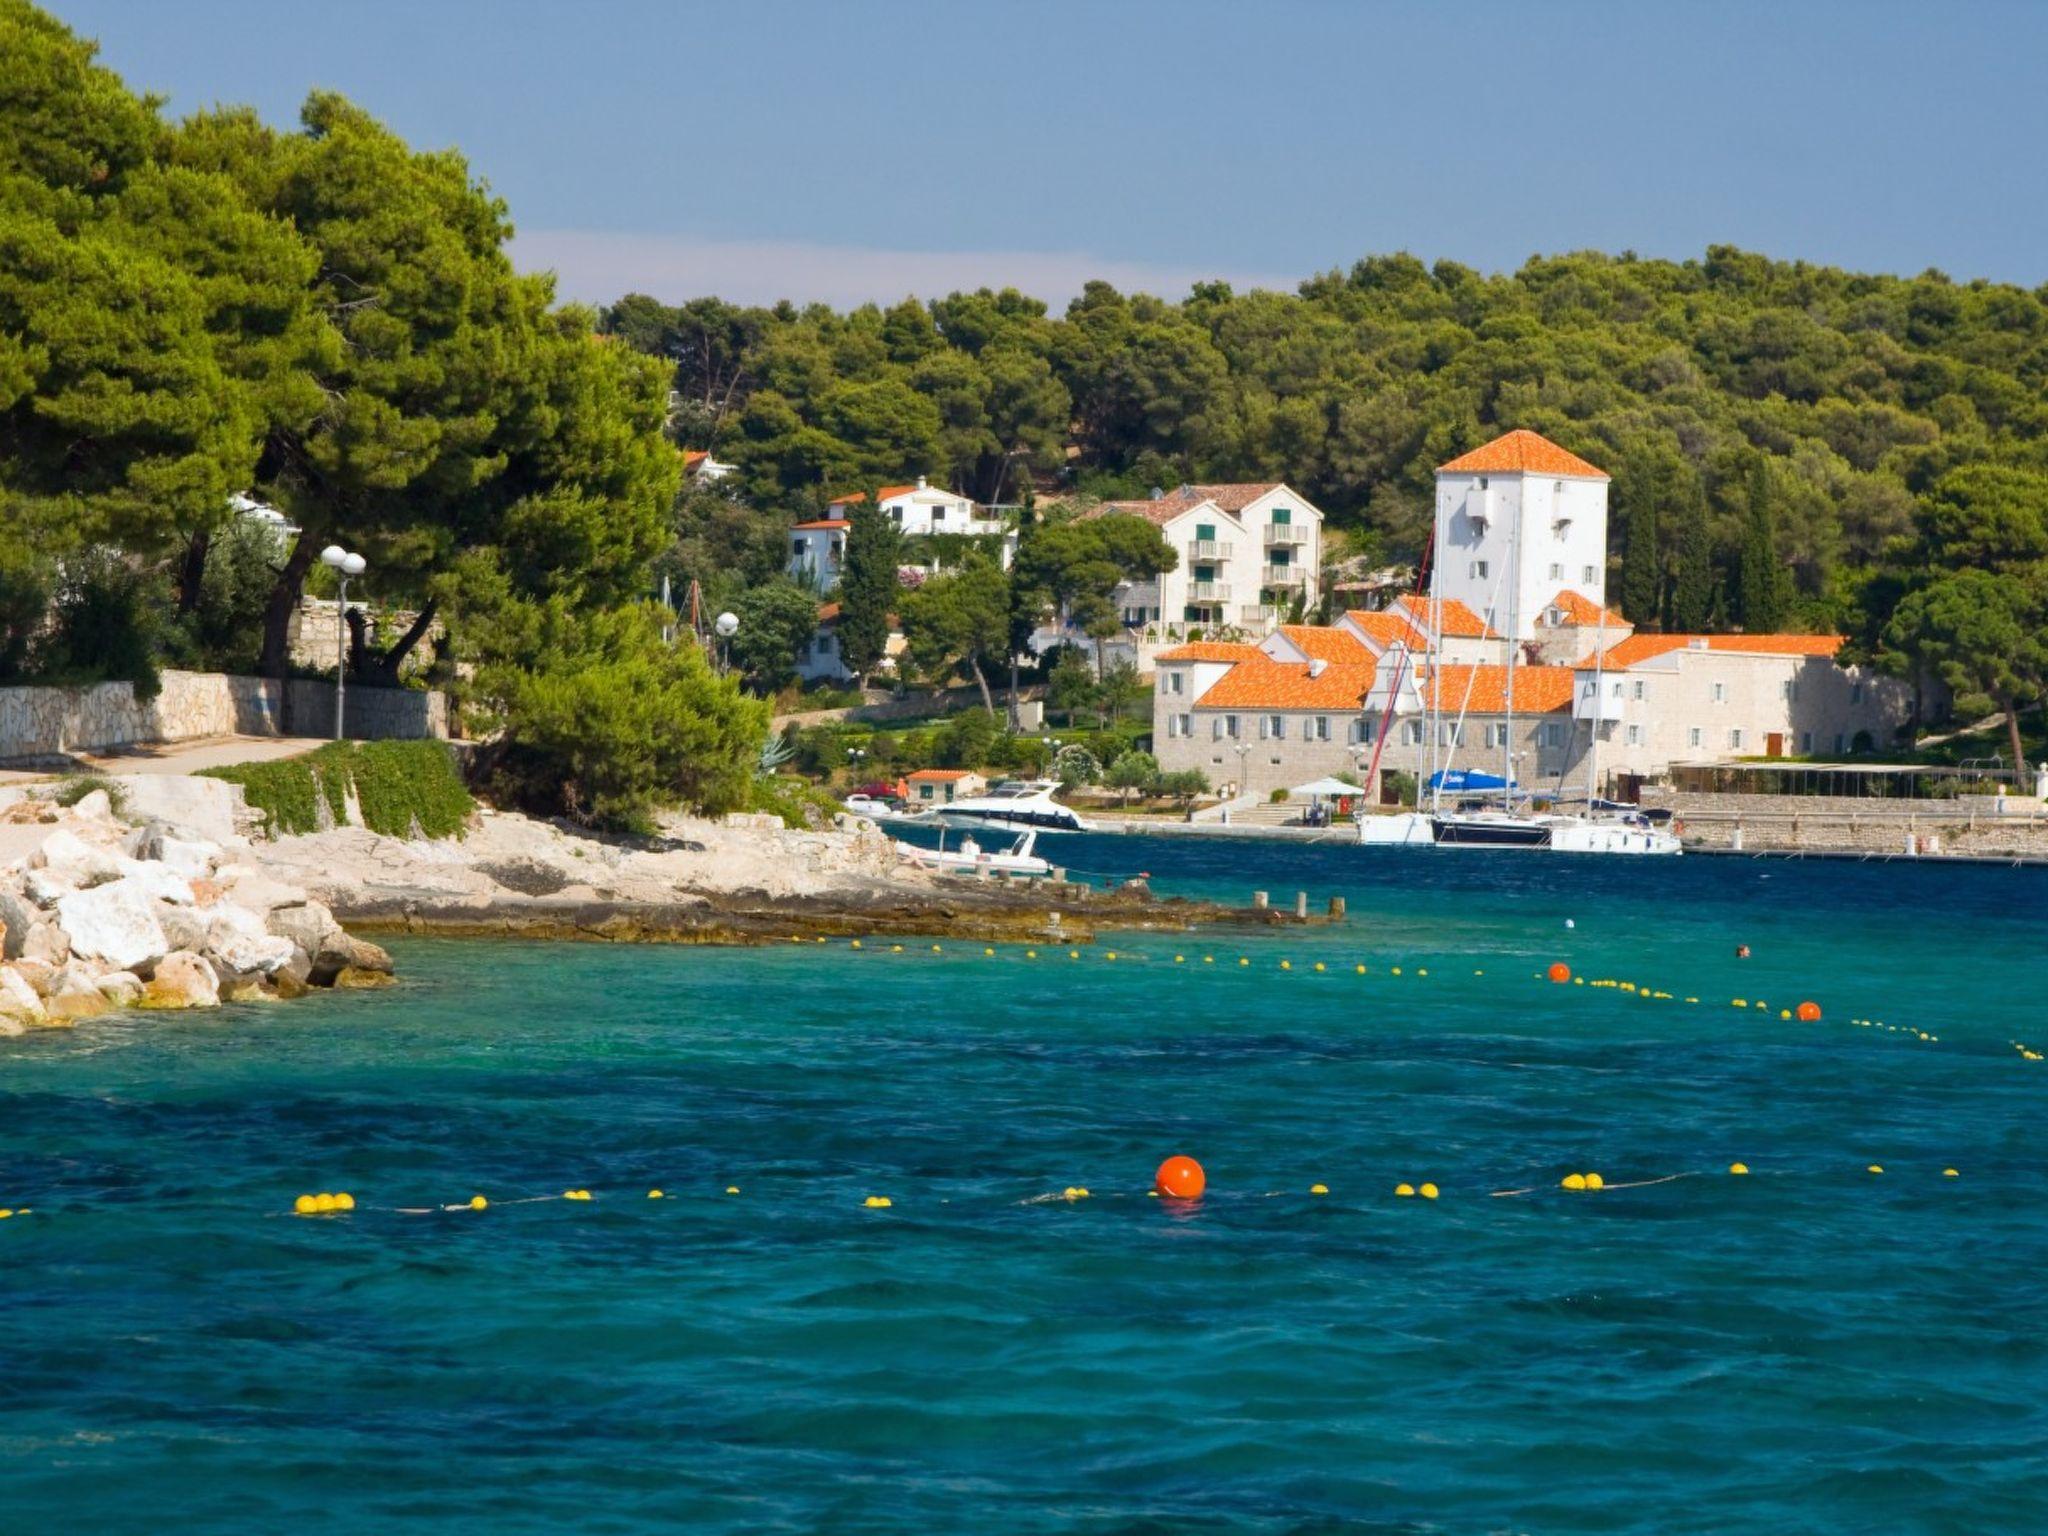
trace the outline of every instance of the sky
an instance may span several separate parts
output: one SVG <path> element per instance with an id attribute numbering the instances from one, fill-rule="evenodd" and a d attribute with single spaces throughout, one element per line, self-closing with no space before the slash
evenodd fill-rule
<path id="1" fill-rule="evenodd" d="M 511 208 L 520 266 L 555 270 L 561 296 L 602 304 L 624 292 L 847 304 L 1011 284 L 1060 306 L 1090 277 L 1177 298 L 1197 279 L 1275 287 L 1395 249 L 1498 272 L 1536 255 L 1591 248 L 1684 259 L 1716 243 L 1869 271 L 1945 273 L 2038 285 L 2048 280 L 2048 102 L 2036 79 L 2048 51 L 2048 1 L 1666 0 L 1662 3 L 1312 0 L 725 0 L 40 0 L 176 116 L 219 102 L 249 103 L 283 126 L 314 87 L 343 91 L 421 147 L 458 147 Z"/>

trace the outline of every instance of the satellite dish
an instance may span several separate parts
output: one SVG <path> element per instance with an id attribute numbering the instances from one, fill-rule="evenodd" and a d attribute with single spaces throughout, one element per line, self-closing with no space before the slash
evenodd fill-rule
<path id="1" fill-rule="evenodd" d="M 739 621 L 733 613 L 727 611 L 719 614 L 716 619 L 714 625 L 716 631 L 721 637 L 729 638 L 735 634 L 739 627 Z"/>

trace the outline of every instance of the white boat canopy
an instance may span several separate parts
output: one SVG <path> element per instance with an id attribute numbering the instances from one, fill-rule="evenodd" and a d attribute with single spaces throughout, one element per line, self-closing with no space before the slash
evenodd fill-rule
<path id="1" fill-rule="evenodd" d="M 1364 791 L 1361 786 L 1333 777 L 1326 777 L 1288 790 L 1289 798 L 1334 798 L 1363 795 Z"/>

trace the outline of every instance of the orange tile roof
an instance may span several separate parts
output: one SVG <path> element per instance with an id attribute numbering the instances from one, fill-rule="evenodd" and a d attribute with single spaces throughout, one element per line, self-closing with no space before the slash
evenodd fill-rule
<path id="1" fill-rule="evenodd" d="M 1311 659 L 1343 664 L 1363 664 L 1372 660 L 1372 653 L 1349 631 L 1335 627 L 1304 625 L 1280 625 L 1277 630 Z"/>
<path id="2" fill-rule="evenodd" d="M 1714 652 L 1784 657 L 1832 657 L 1845 641 L 1843 635 L 1743 634 L 1709 635 L 1673 634 L 1634 634 L 1613 646 L 1596 662 L 1605 669 L 1620 669 L 1677 651 L 1693 649 L 1693 642 L 1704 642 L 1704 648 Z M 1580 666 L 1595 666 L 1596 658 L 1589 656 Z"/>
<path id="3" fill-rule="evenodd" d="M 1184 644 L 1171 650 L 1159 652 L 1154 660 L 1166 662 L 1238 662 L 1253 659 L 1263 655 L 1256 646 L 1232 642 L 1198 641 Z"/>
<path id="4" fill-rule="evenodd" d="M 1283 482 L 1251 482 L 1247 483 L 1225 483 L 1195 484 L 1184 488 L 1194 493 L 1197 499 L 1211 500 L 1227 512 L 1238 513 L 1260 497 L 1282 487 Z"/>
<path id="5" fill-rule="evenodd" d="M 851 527 L 848 519 L 829 518 L 803 522 L 793 525 L 792 531 L 831 529 L 842 529 Z"/>
<path id="6" fill-rule="evenodd" d="M 1603 607 L 1573 590 L 1563 589 L 1545 607 L 1558 609 L 1564 614 L 1566 624 L 1574 627 L 1597 628 L 1603 626 L 1622 628 L 1633 627 L 1617 610 Z"/>
<path id="7" fill-rule="evenodd" d="M 1400 642 L 1414 652 L 1426 650 L 1428 646 L 1427 636 L 1416 628 L 1401 614 L 1388 610 L 1377 611 L 1356 610 L 1347 612 L 1346 618 L 1384 649 Z"/>
<path id="8" fill-rule="evenodd" d="M 1357 710 L 1372 687 L 1377 668 L 1373 663 L 1324 665 L 1318 674 L 1309 664 L 1278 662 L 1262 655 L 1236 665 L 1195 702 L 1197 708 L 1289 711 L 1318 710 L 1345 712 Z"/>
<path id="9" fill-rule="evenodd" d="M 910 773 L 907 777 L 912 780 L 953 781 L 976 775 L 967 770 L 947 769 L 922 769 Z"/>
<path id="10" fill-rule="evenodd" d="M 1282 481 L 1240 483 L 1186 484 L 1155 497 L 1132 500 L 1105 501 L 1082 515 L 1084 519 L 1109 515 L 1136 515 L 1163 526 L 1206 501 L 1212 503 L 1225 513 L 1236 514 L 1263 495 L 1284 487 Z"/>
<path id="11" fill-rule="evenodd" d="M 1528 473 L 1609 480 L 1609 476 L 1594 465 L 1530 430 L 1517 429 L 1439 466 L 1438 473 Z"/>
<path id="12" fill-rule="evenodd" d="M 1507 666 L 1452 664 L 1435 667 L 1423 687 L 1426 704 L 1449 713 L 1496 714 L 1506 711 Z M 1519 712 L 1535 714 L 1565 709 L 1571 705 L 1575 678 L 1574 668 L 1557 666 L 1518 666 L 1514 674 L 1515 708 Z"/>
<path id="13" fill-rule="evenodd" d="M 686 468 L 693 468 L 700 462 L 709 457 L 708 451 L 702 450 L 685 450 L 683 455 Z"/>
<path id="14" fill-rule="evenodd" d="M 877 504 L 896 497 L 913 493 L 920 488 L 914 484 L 879 487 L 872 493 Z M 854 492 L 835 498 L 828 505 L 836 506 L 857 504 L 863 499 L 867 492 Z M 938 490 L 942 488 L 926 486 L 926 489 Z"/>
<path id="15" fill-rule="evenodd" d="M 1412 622 L 1427 631 L 1433 628 L 1443 637 L 1489 639 L 1498 638 L 1478 615 L 1459 599 L 1440 600 L 1420 598 L 1411 594 L 1396 599 L 1396 604 Z M 1434 622 L 1439 605 L 1441 610 L 1441 623 Z"/>

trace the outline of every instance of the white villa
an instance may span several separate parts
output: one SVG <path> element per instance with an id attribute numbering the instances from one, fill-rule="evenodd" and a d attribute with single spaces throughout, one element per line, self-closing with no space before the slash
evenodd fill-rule
<path id="1" fill-rule="evenodd" d="M 879 509 L 909 541 L 947 534 L 1001 539 L 996 553 L 1003 568 L 1008 570 L 1015 556 L 1017 533 L 1004 518 L 988 516 L 971 498 L 929 485 L 921 475 L 914 484 L 881 487 L 872 493 Z M 791 530 L 788 572 L 794 578 L 827 595 L 838 585 L 851 509 L 863 500 L 863 493 L 840 496 L 829 504 L 827 517 L 797 524 Z M 910 561 L 912 568 L 928 572 L 939 569 L 938 556 Z"/>
<path id="2" fill-rule="evenodd" d="M 1102 503 L 1084 516 L 1134 515 L 1155 523 L 1179 558 L 1177 568 L 1150 582 L 1123 584 L 1116 598 L 1126 627 L 1178 637 L 1193 629 L 1230 628 L 1262 633 L 1296 610 L 1312 609 L 1319 599 L 1323 513 L 1282 482 L 1188 485 L 1143 500 Z"/>
<path id="3" fill-rule="evenodd" d="M 1451 766 L 1498 772 L 1508 752 L 1525 787 L 1584 790 L 1597 733 L 1599 791 L 1629 779 L 1660 777 L 1674 764 L 1759 756 L 1839 754 L 1888 746 L 1911 712 L 1911 689 L 1899 681 L 1836 663 L 1841 636 L 1640 634 L 1604 601 L 1607 477 L 1534 433 L 1516 432 L 1450 462 L 1438 473 L 1442 603 L 1406 596 L 1380 612 L 1347 612 L 1332 626 L 1277 625 L 1257 646 L 1197 641 L 1156 655 L 1153 750 L 1163 770 L 1201 769 L 1215 785 L 1258 796 L 1339 772 L 1356 778 L 1376 800 L 1385 774 Z M 1512 725 L 1508 713 L 1509 644 L 1516 645 Z"/>

